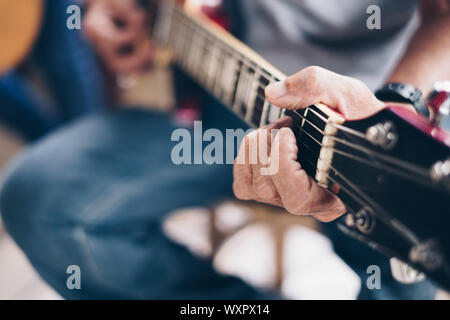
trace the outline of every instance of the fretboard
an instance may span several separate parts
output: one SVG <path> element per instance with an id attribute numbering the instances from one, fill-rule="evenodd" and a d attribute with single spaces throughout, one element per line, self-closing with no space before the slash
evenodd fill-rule
<path id="1" fill-rule="evenodd" d="M 282 80 L 287 77 L 254 51 L 217 25 L 206 18 L 188 13 L 171 1 L 167 1 L 165 5 L 160 5 L 157 23 L 155 27 L 155 36 L 158 42 L 171 49 L 176 64 L 226 106 L 243 119 L 252 127 L 256 128 L 261 127 L 277 120 L 286 114 L 294 119 L 294 131 L 303 151 L 299 159 L 306 171 L 322 185 L 327 187 L 328 179 L 322 174 L 328 172 L 328 166 L 332 159 L 326 155 L 327 149 L 322 146 L 328 121 L 333 119 L 334 115 L 328 112 L 328 108 L 322 105 L 317 105 L 298 111 L 285 111 L 271 104 L 265 97 L 265 88 L 268 84 Z"/>
<path id="2" fill-rule="evenodd" d="M 176 63 L 181 68 L 226 106 L 242 118 L 251 126 L 257 128 L 279 119 L 283 113 L 281 109 L 270 104 L 265 98 L 264 89 L 270 83 L 283 79 L 285 76 L 266 61 L 246 46 L 231 36 L 219 26 L 200 17 L 193 17 L 178 6 L 173 6 L 172 8 L 166 7 L 167 12 L 165 16 L 163 39 L 161 39 L 161 33 L 157 36 L 172 50 Z"/>

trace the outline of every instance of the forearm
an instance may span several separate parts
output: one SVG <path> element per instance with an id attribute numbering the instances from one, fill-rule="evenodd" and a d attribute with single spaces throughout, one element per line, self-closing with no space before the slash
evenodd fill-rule
<path id="1" fill-rule="evenodd" d="M 426 96 L 433 88 L 434 81 L 443 80 L 450 80 L 450 0 L 423 0 L 421 8 L 422 18 L 422 24 L 413 37 L 407 50 L 404 56 L 388 80 L 388 82 L 402 82 L 411 84 L 420 89 Z"/>

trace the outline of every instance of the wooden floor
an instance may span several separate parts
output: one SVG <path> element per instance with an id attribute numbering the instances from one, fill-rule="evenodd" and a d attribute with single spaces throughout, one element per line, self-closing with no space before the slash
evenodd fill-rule
<path id="1" fill-rule="evenodd" d="M 4 229 L 0 219 L 0 300 L 11 299 L 61 299 L 48 285 L 43 282 L 34 270 L 24 255 Z M 3 171 L 5 165 L 23 146 L 21 139 L 12 135 L 0 125 L 0 171 Z"/>
<path id="2" fill-rule="evenodd" d="M 29 263 L 23 253 L 6 233 L 4 229 L 0 229 L 0 300 L 21 299 L 60 299 L 58 294 L 40 279 L 40 278 Z"/>
<path id="3" fill-rule="evenodd" d="M 282 262 L 284 273 L 281 285 L 281 290 L 285 296 L 294 299 L 353 299 L 358 291 L 359 279 L 333 252 L 328 239 L 316 232 L 302 227 L 293 228 L 286 234 L 284 251 L 285 257 Z M 258 287 L 269 287 L 276 280 L 274 242 L 266 225 L 254 222 L 225 241 L 215 255 L 214 266 L 222 272 L 235 275 Z M 4 229 L 0 220 L 0 299 L 62 299 L 59 295 L 41 280 L 24 255 Z M 208 227 L 210 216 L 207 211 L 200 208 L 176 214 L 165 223 L 166 231 L 172 239 L 185 245 L 193 252 L 200 255 L 208 255 L 211 251 L 210 235 Z M 8 160 L 22 148 L 20 140 L 4 131 L 0 125 L 0 172 Z M 222 224 L 229 227 L 246 220 L 245 214 L 236 212 L 236 208 L 226 206 L 222 209 Z"/>

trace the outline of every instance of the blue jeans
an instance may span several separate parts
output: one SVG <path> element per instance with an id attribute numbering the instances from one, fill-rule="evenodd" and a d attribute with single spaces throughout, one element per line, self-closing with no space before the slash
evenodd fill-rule
<path id="1" fill-rule="evenodd" d="M 161 222 L 169 212 L 183 207 L 206 206 L 232 195 L 232 182 L 231 165 L 197 165 L 177 166 L 172 164 L 170 136 L 175 127 L 167 116 L 149 111 L 129 110 L 103 115 L 92 116 L 53 134 L 23 153 L 9 168 L 1 194 L 1 210 L 6 227 L 43 278 L 48 282 L 65 298 L 197 299 L 260 299 L 277 297 L 270 293 L 258 291 L 236 278 L 215 273 L 210 261 L 194 257 L 184 248 L 170 241 L 161 230 Z M 363 280 L 361 298 L 432 298 L 435 289 L 426 282 L 412 286 L 399 285 L 390 277 L 388 268 L 383 265 L 387 260 L 354 241 L 335 233 L 338 247 Z M 203 127 L 236 128 L 244 126 L 223 110 L 215 109 L 212 117 L 205 115 Z M 383 274 L 382 291 L 365 290 L 365 269 L 371 264 L 380 264 Z M 66 268 L 70 265 L 79 265 L 81 270 L 81 290 L 68 290 L 66 286 Z"/>
<path id="2" fill-rule="evenodd" d="M 52 100 L 45 99 L 20 70 L 12 70 L 0 76 L 0 120 L 29 140 L 35 140 L 61 124 L 74 119 L 84 114 L 104 109 L 107 104 L 107 99 L 102 72 L 93 50 L 88 44 L 85 38 L 79 30 L 69 30 L 66 26 L 66 8 L 71 4 L 78 4 L 75 0 L 45 1 L 45 8 L 43 24 L 33 49 L 27 58 L 26 62 L 33 65 L 52 94 Z"/>

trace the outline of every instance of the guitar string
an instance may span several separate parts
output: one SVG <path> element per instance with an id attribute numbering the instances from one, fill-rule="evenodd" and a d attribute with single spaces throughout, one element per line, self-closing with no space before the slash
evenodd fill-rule
<path id="1" fill-rule="evenodd" d="M 380 158 L 387 162 L 391 162 L 403 168 L 406 167 L 406 169 L 422 176 L 425 178 L 425 181 L 419 180 L 423 182 L 427 181 L 430 185 L 433 183 L 429 180 L 429 176 L 427 171 L 410 163 L 388 156 L 379 153 L 375 151 L 370 150 L 366 148 L 358 146 L 354 144 L 338 138 L 330 136 L 327 136 L 333 140 L 343 144 L 347 144 L 349 147 L 369 154 L 375 158 Z M 348 157 L 352 156 L 354 161 L 355 160 L 360 162 L 369 163 L 376 168 L 380 168 L 374 165 L 368 160 L 352 155 L 348 154 L 341 150 L 334 147 L 329 149 L 334 151 L 339 152 Z M 324 135 L 324 131 L 319 129 L 310 121 L 305 117 L 297 113 L 297 115 L 310 124 L 315 129 L 323 135 Z M 305 131 L 303 127 L 296 125 L 300 129 L 309 136 L 317 143 L 322 147 L 324 145 L 316 139 L 312 137 L 309 133 Z M 383 166 L 383 168 L 387 167 L 391 170 L 397 170 L 392 167 Z M 403 175 L 407 175 L 407 173 L 400 173 Z M 314 110 L 308 109 L 312 112 Z"/>
<path id="2" fill-rule="evenodd" d="M 427 183 L 423 180 L 418 178 L 414 175 L 413 175 L 397 170 L 394 168 L 382 165 L 376 165 L 372 162 L 368 160 L 346 153 L 334 148 L 329 148 L 339 154 L 349 159 L 362 163 L 377 169 L 381 169 L 391 173 L 399 176 L 405 179 L 410 180 L 416 183 L 422 184 L 426 184 L 428 186 L 433 186 L 432 182 Z M 299 126 L 295 125 L 298 128 L 305 134 L 309 136 L 315 143 L 322 147 L 323 146 L 320 142 Z M 315 152 L 316 157 L 320 158 L 320 155 Z M 304 141 L 299 141 L 302 142 Z"/>
<path id="3" fill-rule="evenodd" d="M 186 56 L 184 53 L 184 57 L 181 59 L 182 63 L 187 65 L 190 62 L 188 61 L 187 60 Z M 258 97 L 264 100 L 264 102 L 266 101 L 266 97 L 265 96 L 261 96 L 261 95 L 258 91 L 257 96 Z M 260 82 L 259 84 L 258 82 L 258 88 L 263 89 L 265 89 L 265 87 L 261 86 Z M 356 135 L 360 137 L 361 137 L 361 134 L 357 132 L 352 132 Z M 267 80 L 271 81 L 269 79 L 263 75 L 260 76 L 262 76 Z M 234 72 L 238 72 L 239 70 L 240 69 L 235 69 Z M 249 83 L 247 87 L 251 87 L 251 83 L 250 85 Z M 222 58 L 221 60 L 223 60 L 223 55 Z M 187 42 L 186 40 L 185 43 Z M 254 78 L 253 81 L 255 80 Z M 244 99 L 239 99 L 242 100 Z M 313 109 L 312 111 L 314 112 Z M 334 125 L 336 124 L 331 124 Z M 185 46 L 184 47 L 185 49 Z M 364 137 L 365 139 L 365 136 Z"/>
<path id="4" fill-rule="evenodd" d="M 349 128 L 337 124 L 331 123 L 331 125 L 332 125 L 339 129 L 343 131 L 348 131 Z M 364 138 L 365 140 L 365 135 L 361 134 L 363 133 L 356 132 L 350 129 L 349 133 L 356 135 L 361 138 Z M 331 181 L 339 185 L 336 181 L 328 175 L 327 175 L 330 180 Z M 262 87 L 259 83 L 259 88 L 264 89 L 266 88 L 264 87 Z M 310 122 L 308 119 L 304 118 L 304 120 Z M 305 132 L 303 128 L 299 128 L 303 131 L 301 132 Z M 310 163 L 314 166 L 316 165 L 314 163 Z M 238 72 L 237 68 L 234 72 Z M 183 16 L 183 15 L 180 11 L 180 15 Z M 315 113 L 317 113 L 313 110 L 310 111 L 312 111 Z M 332 168 L 330 168 L 334 170 L 336 169 Z M 269 80 L 271 79 L 267 79 L 265 80 Z M 341 188 L 345 188 L 343 187 L 341 186 Z M 397 159 L 392 158 L 395 160 Z M 174 10 L 177 11 L 179 10 Z"/>
<path id="5" fill-rule="evenodd" d="M 384 222 L 385 226 L 402 234 L 404 238 L 408 240 L 412 245 L 420 244 L 420 239 L 407 227 L 397 219 L 391 216 L 382 208 L 371 199 L 367 197 L 363 191 L 356 190 L 359 194 L 359 196 L 363 196 L 366 200 L 372 207 L 375 211 L 374 211 L 377 218 Z M 367 206 L 367 204 L 353 192 L 341 184 L 336 180 L 326 173 L 323 174 L 332 182 L 337 185 L 345 192 L 351 197 L 358 202 L 363 206 Z M 343 179 L 345 178 L 335 169 L 332 170 Z M 350 187 L 354 189 L 360 189 L 355 186 Z"/>
<path id="6" fill-rule="evenodd" d="M 385 223 L 386 226 L 400 233 L 414 245 L 419 243 L 420 239 L 404 225 L 398 220 L 392 217 L 382 208 L 377 204 L 369 197 L 358 187 L 346 180 L 344 176 L 336 169 L 332 167 L 329 168 L 332 170 L 346 182 L 351 188 L 355 190 L 358 195 L 351 191 L 333 178 L 326 172 L 322 172 L 331 182 L 335 184 L 361 205 L 363 208 L 369 204 L 376 212 L 376 216 Z M 314 163 L 308 160 L 309 164 L 314 165 Z M 361 199 L 360 197 L 364 198 L 366 199 Z"/>
<path id="7" fill-rule="evenodd" d="M 321 115 L 314 110 L 310 109 L 310 111 L 314 113 L 324 121 L 338 129 L 340 129 L 356 136 L 365 140 L 366 140 L 366 138 L 364 134 L 355 130 L 353 130 L 344 126 L 334 123 L 328 123 L 328 121 Z M 258 88 L 261 89 L 265 90 L 265 87 L 261 85 L 260 81 L 258 84 Z M 266 97 L 261 96 L 258 91 L 257 97 L 266 100 Z M 181 12 L 178 12 L 185 18 L 181 20 L 189 19 L 188 18 L 184 16 Z M 267 80 L 272 80 L 270 79 L 269 79 L 263 75 L 260 76 L 262 76 Z M 235 68 L 234 72 L 238 72 L 240 70 Z M 194 21 L 190 20 L 188 20 L 189 22 L 194 23 Z M 203 29 L 199 29 L 205 32 L 207 32 L 207 31 Z M 185 24 L 185 25 L 189 27 L 189 23 Z M 203 46 L 205 45 L 205 41 L 203 41 Z M 223 46 L 223 48 L 227 48 L 227 46 Z M 250 83 L 247 87 L 251 87 Z M 223 61 L 223 54 L 221 57 Z M 188 61 L 184 62 L 188 64 Z M 257 79 L 253 79 L 254 82 Z M 245 64 L 243 61 L 241 63 Z M 201 42 L 199 41 L 197 40 L 197 42 Z M 233 49 L 228 49 L 231 50 Z"/>
<path id="8" fill-rule="evenodd" d="M 406 167 L 410 170 L 420 174 L 423 176 L 428 178 L 427 171 L 421 168 L 416 167 L 410 163 L 399 160 L 392 157 L 387 156 L 365 149 L 364 152 L 369 151 L 372 156 L 384 159 L 386 161 L 391 162 L 402 167 Z M 346 131 L 351 134 L 355 135 L 366 140 L 365 135 L 355 130 L 330 122 L 317 112 L 312 109 L 308 109 L 321 119 L 325 124 L 329 124 L 335 127 L 339 130 Z M 335 137 L 330 137 L 335 141 L 345 144 L 352 148 L 362 150 L 360 149 L 364 147 L 357 148 L 356 145 L 350 143 Z M 310 121 L 296 111 L 294 111 L 296 114 L 306 121 L 318 131 L 324 134 L 324 132 L 318 128 Z M 367 162 L 360 158 L 354 157 L 360 162 Z M 259 93 L 256 95 L 265 101 L 265 97 L 261 97 Z M 182 20 L 189 19 L 180 13 L 184 19 L 180 19 Z M 185 45 L 183 49 L 187 49 L 186 48 L 187 41 L 185 41 Z M 322 146 L 322 144 L 316 140 L 314 141 Z M 260 84 L 259 83 L 259 88 L 264 89 Z M 337 151 L 342 152 L 342 151 L 335 149 L 333 150 Z M 196 42 L 201 42 L 198 40 L 193 40 Z M 192 23 L 194 21 L 190 20 L 188 21 Z M 189 27 L 189 25 L 185 23 L 185 25 Z M 239 71 L 236 68 L 235 72 Z M 194 39 L 197 37 L 191 37 Z M 246 87 L 250 87 L 250 83 L 249 85 Z M 186 65 L 188 62 L 186 60 Z M 233 106 L 237 103 L 234 103 L 233 105 Z"/>

